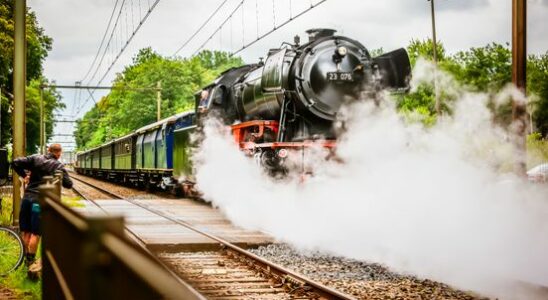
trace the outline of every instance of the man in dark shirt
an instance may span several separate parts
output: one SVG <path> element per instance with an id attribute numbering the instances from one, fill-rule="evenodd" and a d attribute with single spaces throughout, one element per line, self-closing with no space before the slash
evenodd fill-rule
<path id="1" fill-rule="evenodd" d="M 30 176 L 21 205 L 19 219 L 20 229 L 25 247 L 26 251 L 26 258 L 28 265 L 34 261 L 35 255 L 40 239 L 40 206 L 38 202 L 38 197 L 39 193 L 38 188 L 43 182 L 43 176 L 53 176 L 56 171 L 62 171 L 63 175 L 62 182 L 62 186 L 66 188 L 71 188 L 73 184 L 63 164 L 58 160 L 61 156 L 62 152 L 62 147 L 58 144 L 52 144 L 48 149 L 48 154 L 44 155 L 33 155 L 14 159 L 12 163 L 12 169 L 22 178 L 26 178 L 28 172 Z"/>

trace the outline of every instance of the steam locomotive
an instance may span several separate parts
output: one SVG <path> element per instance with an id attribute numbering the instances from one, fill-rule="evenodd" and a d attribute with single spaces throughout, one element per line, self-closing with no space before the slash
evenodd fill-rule
<path id="1" fill-rule="evenodd" d="M 285 43 L 279 48 L 270 50 L 265 61 L 228 70 L 196 94 L 196 110 L 171 117 L 140 129 L 129 135 L 77 155 L 77 172 L 116 180 L 133 182 L 141 185 L 180 188 L 183 181 L 184 191 L 192 184 L 192 166 L 190 158 L 191 139 L 190 134 L 200 127 L 206 117 L 214 116 L 223 120 L 231 129 L 235 141 L 242 151 L 255 158 L 260 165 L 270 172 L 284 171 L 284 161 L 292 152 L 303 151 L 311 146 L 329 148 L 335 147 L 337 135 L 334 126 L 342 106 L 363 99 L 377 99 L 381 90 L 407 91 L 411 70 L 408 54 L 403 48 L 375 57 L 359 42 L 347 37 L 335 35 L 336 30 L 326 29 L 307 30 L 308 42 L 301 44 L 300 38 L 296 36 L 293 44 Z"/>
<path id="2" fill-rule="evenodd" d="M 277 49 L 271 49 L 265 62 L 230 70 L 221 75 L 214 83 L 204 89 L 209 98 L 201 112 L 216 111 L 216 116 L 221 116 L 227 124 L 239 123 L 232 126 L 235 140 L 242 148 L 255 156 L 263 167 L 272 170 L 280 169 L 282 161 L 288 153 L 287 149 L 301 149 L 313 143 L 333 148 L 336 135 L 333 125 L 342 105 L 363 99 L 377 99 L 379 91 L 387 89 L 396 90 L 407 90 L 411 69 L 407 51 L 401 49 L 373 58 L 365 47 L 359 42 L 346 37 L 335 35 L 335 30 L 327 29 L 313 29 L 308 31 L 309 41 L 301 46 L 298 35 L 293 43 Z"/>

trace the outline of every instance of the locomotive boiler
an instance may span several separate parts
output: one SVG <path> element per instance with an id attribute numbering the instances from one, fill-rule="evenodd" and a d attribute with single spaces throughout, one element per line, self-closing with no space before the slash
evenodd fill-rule
<path id="1" fill-rule="evenodd" d="M 234 138 L 241 148 L 256 156 L 264 167 L 277 169 L 289 149 L 301 149 L 311 144 L 321 144 L 325 147 L 335 147 L 336 131 L 333 126 L 343 105 L 366 99 L 377 101 L 380 91 L 388 89 L 394 91 L 403 91 L 407 89 L 411 71 L 409 59 L 405 49 L 400 49 L 375 57 L 358 41 L 342 36 L 335 35 L 336 30 L 326 29 L 308 29 L 308 42 L 301 45 L 298 35 L 293 44 L 285 43 L 279 48 L 270 50 L 265 61 L 232 69 L 224 73 L 213 83 L 197 94 L 197 112 L 200 117 L 213 113 L 221 118 L 232 127 Z"/>

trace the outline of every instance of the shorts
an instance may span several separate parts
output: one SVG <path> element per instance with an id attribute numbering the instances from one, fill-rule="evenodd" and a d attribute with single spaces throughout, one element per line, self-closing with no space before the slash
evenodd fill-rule
<path id="1" fill-rule="evenodd" d="M 20 231 L 25 232 L 29 232 L 36 235 L 40 235 L 40 206 L 38 202 L 38 197 L 34 195 L 25 195 L 22 200 L 20 213 L 19 217 L 19 221 Z"/>

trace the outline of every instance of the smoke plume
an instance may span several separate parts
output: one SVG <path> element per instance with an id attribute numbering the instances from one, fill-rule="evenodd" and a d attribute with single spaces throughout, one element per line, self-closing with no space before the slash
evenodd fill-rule
<path id="1" fill-rule="evenodd" d="M 253 160 L 238 150 L 226 128 L 213 120 L 208 121 L 204 129 L 205 137 L 199 151 L 195 155 L 198 185 L 206 200 L 217 206 L 236 224 L 248 228 L 266 231 L 278 239 L 302 249 L 314 250 L 382 264 L 396 271 L 444 282 L 459 288 L 506 299 L 539 298 L 529 287 L 535 285 L 548 286 L 548 190 L 546 186 L 536 185 L 512 174 L 506 166 L 512 164 L 513 144 L 505 130 L 493 124 L 491 111 L 487 107 L 490 95 L 467 92 L 465 88 L 458 87 L 449 76 L 437 71 L 439 88 L 455 99 L 451 105 L 453 115 L 441 117 L 433 127 L 425 127 L 417 122 L 411 122 L 398 113 L 389 99 L 379 107 L 367 100 L 346 107 L 342 114 L 346 130 L 339 140 L 336 152 L 338 159 L 325 161 L 312 151 L 305 153 L 304 159 L 314 166 L 314 175 L 302 183 L 297 176 L 282 180 L 266 176 Z M 413 85 L 432 81 L 432 66 L 420 61 L 414 71 Z M 514 90 L 507 89 L 495 98 L 502 99 Z"/>

